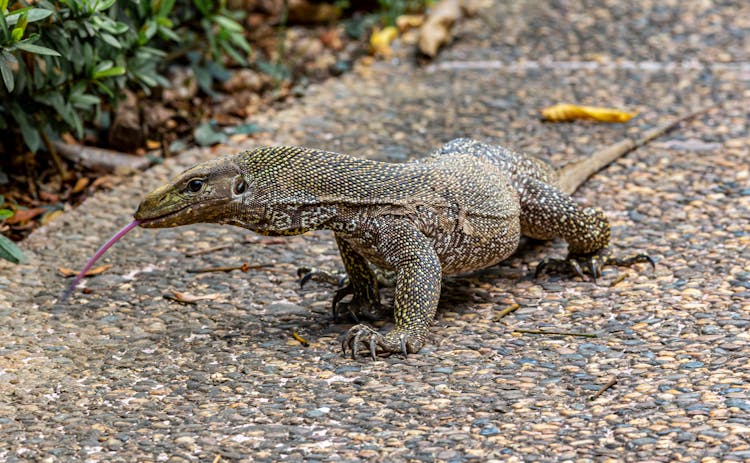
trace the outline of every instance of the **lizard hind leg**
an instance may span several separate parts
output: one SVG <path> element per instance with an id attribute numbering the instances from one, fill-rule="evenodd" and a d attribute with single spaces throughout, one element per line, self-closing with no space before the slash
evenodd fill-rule
<path id="1" fill-rule="evenodd" d="M 654 261 L 646 254 L 637 254 L 624 258 L 613 257 L 609 252 L 610 228 L 607 218 L 600 210 L 581 207 L 569 196 L 554 186 L 532 178 L 526 178 L 520 183 L 519 194 L 522 209 L 521 220 L 522 234 L 539 239 L 550 239 L 561 236 L 568 244 L 568 256 L 563 259 L 546 258 L 536 267 L 535 278 L 546 272 L 559 272 L 572 273 L 583 278 L 589 273 L 594 280 L 600 277 L 605 266 L 630 266 L 635 264 L 649 262 L 653 267 Z"/>

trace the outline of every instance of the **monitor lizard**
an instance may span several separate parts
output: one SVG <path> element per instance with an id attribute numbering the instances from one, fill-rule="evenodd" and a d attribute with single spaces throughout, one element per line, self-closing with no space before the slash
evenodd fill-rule
<path id="1" fill-rule="evenodd" d="M 561 237 L 568 243 L 567 258 L 546 260 L 537 268 L 537 274 L 545 268 L 565 269 L 598 277 L 604 265 L 629 265 L 653 261 L 643 253 L 620 259 L 607 252 L 610 236 L 609 222 L 602 211 L 577 204 L 570 196 L 588 177 L 626 153 L 664 133 L 704 109 L 652 129 L 633 139 L 629 138 L 557 171 L 549 164 L 529 155 L 466 138 L 452 140 L 422 159 L 404 163 L 379 162 L 321 150 L 298 147 L 261 147 L 194 165 L 167 184 L 146 195 L 135 213 L 135 221 L 110 241 L 114 242 L 136 224 L 146 228 L 172 227 L 195 223 L 233 224 L 264 235 L 295 235 L 318 229 L 332 230 L 349 278 L 346 286 L 338 290 L 333 299 L 334 315 L 343 297 L 353 295 L 348 309 L 355 314 L 372 314 L 381 306 L 378 285 L 371 266 L 393 271 L 396 276 L 393 313 L 395 328 L 383 334 L 366 324 L 355 324 L 343 338 L 342 349 L 357 357 L 361 344 L 371 356 L 416 353 L 425 343 L 437 308 L 442 276 L 473 271 L 494 265 L 510 256 L 517 248 L 521 235 L 546 240 Z"/>

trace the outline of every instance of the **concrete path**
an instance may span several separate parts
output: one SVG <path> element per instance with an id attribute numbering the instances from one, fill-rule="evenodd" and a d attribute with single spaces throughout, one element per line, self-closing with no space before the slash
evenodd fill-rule
<path id="1" fill-rule="evenodd" d="M 604 209 L 612 222 L 615 253 L 646 252 L 658 260 L 657 268 L 608 270 L 599 283 L 552 277 L 531 279 L 534 265 L 543 257 L 565 255 L 562 242 L 531 246 L 498 267 L 447 281 L 430 344 L 417 355 L 374 361 L 341 357 L 339 339 L 350 325 L 332 324 L 328 306 L 333 289 L 317 283 L 300 290 L 293 270 L 302 263 L 335 271 L 342 268 L 330 235 L 323 232 L 282 240 L 263 238 L 235 228 L 203 225 L 163 230 L 135 230 L 109 252 L 102 262 L 114 265 L 106 274 L 85 281 L 89 294 L 78 291 L 67 305 L 56 302 L 68 280 L 57 275 L 57 267 L 80 267 L 101 243 L 128 222 L 142 195 L 192 163 L 218 155 L 214 150 L 191 151 L 101 194 L 31 236 L 23 245 L 30 261 L 21 266 L 0 265 L 0 461 L 222 461 L 648 461 L 750 461 L 750 4 L 746 2 L 565 2 L 538 0 L 493 3 L 483 14 L 458 26 L 457 41 L 428 67 L 383 62 L 313 88 L 307 97 L 256 121 L 268 129 L 260 142 L 307 145 L 399 162 L 457 136 L 473 136 L 538 155 L 560 165 L 707 102 L 721 102 L 717 108 L 625 158 L 590 180 L 576 195 L 581 201 Z M 563 101 L 636 109 L 641 115 L 626 125 L 540 123 L 537 109 Z M 194 274 L 191 268 L 274 264 L 247 272 Z M 174 291 L 208 297 L 190 306 L 164 299 Z M 518 334 L 516 329 L 576 332 L 597 337 Z M 497 313 L 515 303 L 520 309 L 498 320 Z M 612 379 L 617 382 L 593 401 L 592 396 Z M 306 348 L 291 336 L 294 331 L 311 342 Z"/>

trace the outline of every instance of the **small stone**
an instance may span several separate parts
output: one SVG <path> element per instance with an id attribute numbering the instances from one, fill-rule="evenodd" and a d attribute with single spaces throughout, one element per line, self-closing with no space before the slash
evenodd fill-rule
<path id="1" fill-rule="evenodd" d="M 185 447 L 189 447 L 194 445 L 195 441 L 194 437 L 190 436 L 181 436 L 175 439 L 175 444 Z"/>
<path id="2" fill-rule="evenodd" d="M 495 427 L 490 425 L 491 426 L 486 426 L 478 433 L 484 436 L 495 436 L 499 434 L 500 434 L 500 430 Z"/>
<path id="3" fill-rule="evenodd" d="M 123 446 L 123 442 L 119 440 L 114 438 L 111 438 L 107 440 L 105 444 L 108 449 L 113 451 L 119 449 Z"/>

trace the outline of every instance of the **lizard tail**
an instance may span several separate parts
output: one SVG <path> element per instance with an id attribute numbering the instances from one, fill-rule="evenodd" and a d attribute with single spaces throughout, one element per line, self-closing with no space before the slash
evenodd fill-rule
<path id="1" fill-rule="evenodd" d="M 628 138 L 602 149 L 587 158 L 573 162 L 565 166 L 558 171 L 560 189 L 567 194 L 572 194 L 591 176 L 627 153 L 670 131 L 681 123 L 707 111 L 716 105 L 712 104 L 692 112 L 649 130 L 636 139 Z"/>

